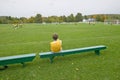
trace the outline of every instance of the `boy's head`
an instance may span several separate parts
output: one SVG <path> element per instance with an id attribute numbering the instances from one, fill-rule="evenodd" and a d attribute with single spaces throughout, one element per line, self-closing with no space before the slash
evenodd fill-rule
<path id="1" fill-rule="evenodd" d="M 58 34 L 54 33 L 53 35 L 53 39 L 56 40 L 58 39 Z"/>

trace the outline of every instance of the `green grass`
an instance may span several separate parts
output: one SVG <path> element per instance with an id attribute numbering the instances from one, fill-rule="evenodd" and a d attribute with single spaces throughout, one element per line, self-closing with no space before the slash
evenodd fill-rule
<path id="1" fill-rule="evenodd" d="M 48 24 L 44 25 L 40 24 L 25 24 L 24 23 L 23 28 L 15 29 L 9 24 L 0 24 L 0 56 L 6 56 L 23 54 L 32 53 L 36 53 L 37 55 L 33 62 L 27 63 L 26 62 L 26 67 L 23 68 L 21 64 L 19 64 L 9 65 L 9 68 L 5 70 L 0 71 L 0 80 L 119 80 L 120 78 L 120 51 L 119 47 L 120 43 L 120 25 L 110 25 L 98 24 L 94 25 L 82 24 Z M 50 64 L 49 59 L 40 59 L 37 53 L 50 51 L 49 43 L 52 41 L 51 35 L 55 32 L 59 34 L 59 38 L 63 41 L 63 49 L 68 49 L 84 47 L 99 45 L 106 45 L 107 49 L 102 51 L 100 56 L 95 55 L 94 52 L 89 52 L 81 54 L 71 55 L 66 56 L 56 57 L 53 64 Z"/>

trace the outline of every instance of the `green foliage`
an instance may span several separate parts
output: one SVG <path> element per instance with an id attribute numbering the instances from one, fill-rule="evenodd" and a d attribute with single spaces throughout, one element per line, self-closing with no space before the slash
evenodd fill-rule
<path id="1" fill-rule="evenodd" d="M 75 18 L 74 20 L 74 16 L 75 15 L 71 14 L 67 17 L 67 22 L 74 22 Z"/>
<path id="2" fill-rule="evenodd" d="M 1 16 L 0 19 L 0 23 L 4 24 L 8 24 L 9 22 L 9 17 L 3 16 Z"/>
<path id="3" fill-rule="evenodd" d="M 64 16 L 51 16 L 45 17 L 40 14 L 36 14 L 35 16 L 31 16 L 30 18 L 20 17 L 20 18 L 8 16 L 0 16 L 0 24 L 6 24 L 13 23 L 11 24 L 26 23 L 43 23 L 41 22 L 46 23 L 55 23 L 70 22 L 78 22 L 83 20 L 83 18 L 86 19 L 92 18 L 90 19 L 94 18 L 96 21 L 103 22 L 106 20 L 112 20 L 110 21 L 115 20 L 120 20 L 120 14 L 101 14 L 87 15 L 82 16 L 82 14 L 81 13 L 77 13 L 75 16 L 72 14 L 71 14 L 68 16 L 62 15 Z"/>
<path id="4" fill-rule="evenodd" d="M 42 23 L 42 15 L 40 14 L 36 14 L 35 19 L 35 23 Z"/>
<path id="5" fill-rule="evenodd" d="M 75 22 L 79 22 L 83 20 L 82 14 L 81 13 L 77 13 L 77 15 L 75 17 Z"/>
<path id="6" fill-rule="evenodd" d="M 22 28 L 14 29 L 12 28 L 10 24 L 0 24 L 0 56 L 7 56 L 12 55 L 25 54 L 34 52 L 38 55 L 37 56 L 34 61 L 30 63 L 26 63 L 26 66 L 23 68 L 21 64 L 9 65 L 9 68 L 0 72 L 0 80 L 119 80 L 120 70 L 120 56 L 119 52 L 120 52 L 119 46 L 120 44 L 120 25 L 112 25 L 97 24 L 93 25 L 85 24 L 57 24 L 59 25 L 51 24 L 42 25 L 40 24 L 24 24 Z M 49 60 L 47 59 L 41 59 L 39 58 L 38 53 L 43 52 L 45 52 L 49 51 L 49 44 L 52 40 L 51 35 L 56 32 L 59 34 L 59 38 L 62 40 L 63 44 L 63 49 L 69 49 L 92 46 L 98 45 L 102 45 L 102 44 L 107 46 L 107 50 L 101 51 L 101 55 L 99 56 L 95 55 L 94 52 L 89 52 L 81 54 L 71 55 L 66 56 L 56 57 L 53 64 L 50 64 Z"/>
<path id="7" fill-rule="evenodd" d="M 98 15 L 97 14 L 96 19 L 97 21 L 104 22 L 105 18 L 104 20 L 104 16 Z"/>
<path id="8" fill-rule="evenodd" d="M 28 19 L 24 17 L 20 17 L 20 21 L 18 22 L 23 23 L 23 22 L 26 23 L 30 21 L 28 20 L 26 20 Z M 31 21 L 31 23 L 32 23 L 32 22 Z"/>
<path id="9" fill-rule="evenodd" d="M 34 17 L 30 17 L 27 21 L 29 23 L 34 23 L 35 22 L 35 18 Z"/>

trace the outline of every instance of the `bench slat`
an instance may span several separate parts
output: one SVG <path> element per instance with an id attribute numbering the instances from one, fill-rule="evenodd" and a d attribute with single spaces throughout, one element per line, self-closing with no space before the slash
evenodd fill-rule
<path id="1" fill-rule="evenodd" d="M 107 48 L 105 47 L 107 46 L 101 45 L 99 46 L 95 46 L 82 48 L 73 49 L 67 50 L 63 50 L 57 53 L 49 52 L 39 53 L 40 58 L 50 58 L 51 60 L 52 57 L 59 56 L 67 55 L 72 54 L 77 54 L 82 52 L 95 51 L 95 53 L 99 55 L 100 52 L 99 51 Z"/>
<path id="2" fill-rule="evenodd" d="M 0 58 L 0 64 L 1 66 L 5 66 L 9 64 L 11 64 L 20 63 L 24 65 L 25 61 L 26 62 L 32 61 L 35 57 L 37 55 L 33 53 L 31 54 L 26 54 L 13 56 L 1 57 Z"/>

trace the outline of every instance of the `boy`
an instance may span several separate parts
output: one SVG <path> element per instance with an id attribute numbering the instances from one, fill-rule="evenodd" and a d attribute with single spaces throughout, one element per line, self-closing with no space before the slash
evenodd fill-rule
<path id="1" fill-rule="evenodd" d="M 55 53 L 61 51 L 62 49 L 62 41 L 58 39 L 58 35 L 57 34 L 53 34 L 53 37 L 52 37 L 54 41 L 50 43 L 50 45 L 51 51 Z"/>

